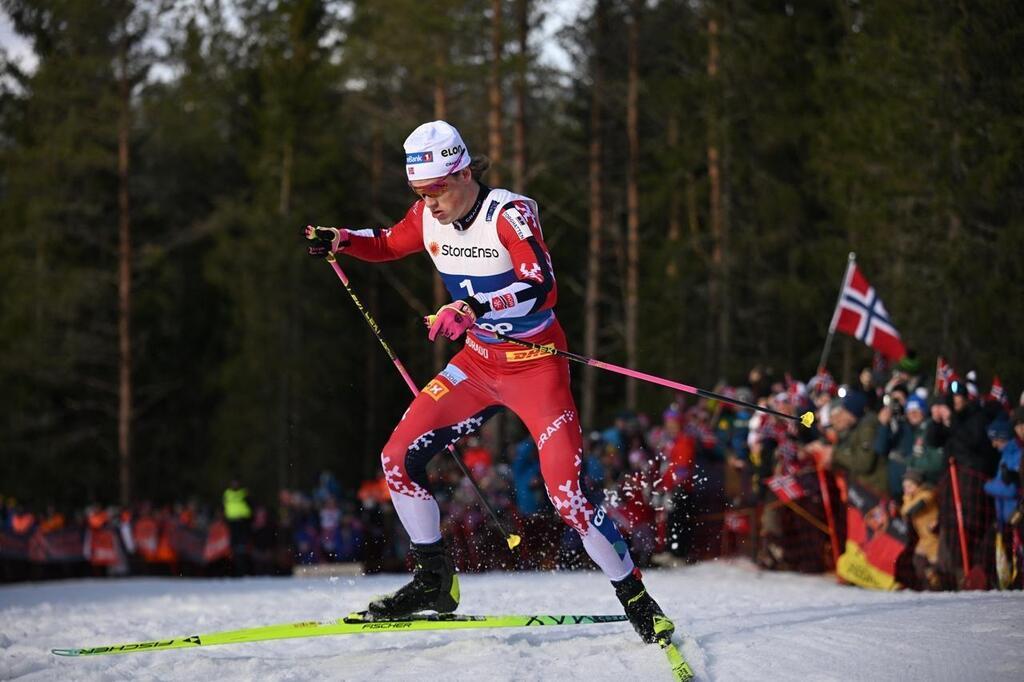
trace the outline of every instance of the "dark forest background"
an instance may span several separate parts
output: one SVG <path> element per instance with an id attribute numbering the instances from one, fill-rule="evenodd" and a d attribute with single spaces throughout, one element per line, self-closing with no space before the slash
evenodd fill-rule
<path id="1" fill-rule="evenodd" d="M 962 372 L 976 367 L 983 387 L 998 373 L 1015 401 L 1024 381 L 1024 5 L 1013 0 L 652 1 L 596 0 L 581 5 L 579 20 L 552 37 L 538 31 L 546 15 L 566 4 L 534 0 L 369 1 L 255 0 L 134 3 L 114 0 L 0 0 L 19 33 L 32 42 L 39 64 L 30 74 L 3 59 L 0 98 L 0 492 L 42 501 L 168 500 L 218 493 L 234 474 L 265 495 L 282 486 L 308 486 L 323 467 L 352 483 L 376 471 L 378 450 L 409 401 L 407 390 L 327 265 L 307 258 L 298 232 L 307 223 L 358 227 L 388 225 L 413 202 L 402 169 L 402 140 L 418 123 L 442 117 L 459 127 L 472 151 L 492 157 L 491 181 L 536 197 L 560 286 L 559 314 L 574 350 L 699 385 L 741 381 L 754 363 L 807 378 L 814 372 L 850 250 L 927 369 L 942 354 Z M 345 261 L 353 285 L 414 377 L 423 384 L 456 347 L 430 348 L 419 319 L 439 303 L 435 274 L 426 255 L 379 267 Z M 611 375 L 576 373 L 585 430 L 603 425 L 625 406 L 654 412 L 671 399 L 664 390 Z M 871 356 L 858 342 L 844 339 L 833 348 L 829 368 L 846 380 Z M 549 40 L 559 40 L 573 60 L 568 74 L 546 67 L 540 56 Z"/>

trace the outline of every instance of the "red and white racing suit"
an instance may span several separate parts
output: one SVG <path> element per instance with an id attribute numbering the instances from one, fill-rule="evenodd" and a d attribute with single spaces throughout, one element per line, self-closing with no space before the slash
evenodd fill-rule
<path id="1" fill-rule="evenodd" d="M 444 447 L 475 431 L 502 406 L 512 410 L 526 426 L 536 442 L 548 497 L 565 521 L 579 533 L 590 556 L 611 580 L 621 580 L 634 569 L 627 546 L 603 507 L 594 507 L 585 497 L 580 484 L 583 449 L 581 429 L 570 388 L 567 360 L 501 340 L 485 332 L 497 331 L 513 337 L 566 350 L 566 338 L 552 310 L 558 294 L 550 257 L 541 229 L 535 201 L 526 197 L 481 186 L 477 199 L 467 216 L 447 226 L 436 221 L 422 200 L 415 203 L 400 222 L 384 230 L 354 230 L 344 253 L 366 261 L 394 260 L 426 249 L 454 300 L 472 297 L 478 314 L 477 329 L 467 333 L 464 348 L 418 393 L 382 450 L 381 459 L 396 511 L 414 544 L 433 543 L 441 538 L 439 508 L 427 485 L 427 462 Z"/>

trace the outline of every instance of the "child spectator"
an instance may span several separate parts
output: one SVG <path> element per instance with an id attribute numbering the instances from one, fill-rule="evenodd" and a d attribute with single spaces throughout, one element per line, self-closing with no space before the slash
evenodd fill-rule
<path id="1" fill-rule="evenodd" d="M 914 527 L 918 538 L 914 550 L 913 566 L 918 579 L 922 587 L 929 590 L 937 590 L 941 588 L 937 565 L 939 543 L 938 532 L 938 508 L 935 492 L 925 483 L 921 472 L 909 469 L 903 479 L 903 504 L 900 514 Z"/>

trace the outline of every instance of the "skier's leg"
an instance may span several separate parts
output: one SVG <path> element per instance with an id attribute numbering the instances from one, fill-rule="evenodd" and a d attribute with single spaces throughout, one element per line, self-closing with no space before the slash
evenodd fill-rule
<path id="1" fill-rule="evenodd" d="M 432 543 L 441 540 L 439 510 L 428 485 L 426 464 L 449 444 L 477 430 L 498 408 L 480 381 L 461 368 L 469 363 L 456 364 L 458 356 L 419 393 L 405 413 L 382 450 L 381 460 L 386 480 L 397 513 L 412 542 L 420 544 Z"/>
<path id="2" fill-rule="evenodd" d="M 641 638 L 648 643 L 670 638 L 675 627 L 644 587 L 639 569 L 635 568 L 626 543 L 602 505 L 595 508 L 584 495 L 580 483 L 583 452 L 582 434 L 574 402 L 569 387 L 568 363 L 560 358 L 537 359 L 530 372 L 520 372 L 503 378 L 505 386 L 501 392 L 502 401 L 520 416 L 537 443 L 542 472 L 549 498 L 566 523 L 578 532 L 589 555 L 611 581 L 628 617 Z"/>
<path id="3" fill-rule="evenodd" d="M 397 617 L 428 609 L 444 612 L 455 611 L 459 601 L 459 587 L 453 564 L 446 552 L 441 537 L 439 508 L 429 489 L 426 470 L 429 460 L 449 444 L 477 430 L 497 409 L 484 382 L 470 374 L 475 369 L 471 362 L 460 362 L 458 356 L 417 395 L 382 450 L 381 458 L 393 505 L 412 542 L 411 552 L 415 566 L 414 579 L 396 592 L 371 601 L 369 611 L 377 617 Z"/>
<path id="4" fill-rule="evenodd" d="M 630 574 L 634 567 L 626 544 L 613 522 L 602 506 L 595 508 L 583 493 L 580 483 L 583 451 L 582 435 L 574 402 L 569 388 L 567 362 L 557 358 L 544 358 L 533 361 L 531 371 L 503 377 L 502 401 L 521 418 L 537 444 L 542 474 L 549 498 L 565 522 L 579 533 L 588 554 L 611 580 L 619 580 Z"/>

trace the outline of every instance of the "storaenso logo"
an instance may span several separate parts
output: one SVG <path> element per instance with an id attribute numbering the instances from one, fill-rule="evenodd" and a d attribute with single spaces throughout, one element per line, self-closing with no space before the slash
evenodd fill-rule
<path id="1" fill-rule="evenodd" d="M 444 256 L 476 258 L 495 258 L 499 257 L 499 253 L 497 249 L 486 247 L 480 247 L 476 246 L 464 247 L 453 246 L 446 244 L 441 246 L 440 254 Z"/>
<path id="2" fill-rule="evenodd" d="M 457 145 L 450 148 L 445 149 L 441 151 L 441 156 L 446 158 L 452 156 L 454 156 L 460 153 L 465 151 L 465 147 L 461 145 Z"/>

